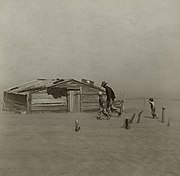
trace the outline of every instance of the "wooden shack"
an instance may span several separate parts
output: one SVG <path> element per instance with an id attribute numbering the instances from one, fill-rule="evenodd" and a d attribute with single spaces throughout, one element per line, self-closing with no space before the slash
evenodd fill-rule
<path id="1" fill-rule="evenodd" d="M 55 111 L 56 112 L 75 112 L 94 111 L 98 111 L 99 106 L 98 101 L 98 92 L 101 91 L 105 94 L 104 90 L 99 87 L 95 86 L 93 81 L 82 79 L 82 81 L 78 81 L 73 79 L 39 79 L 34 81 L 17 86 L 7 90 L 4 93 L 4 97 L 3 102 L 4 106 L 4 110 L 24 112 L 28 113 L 33 112 Z"/>

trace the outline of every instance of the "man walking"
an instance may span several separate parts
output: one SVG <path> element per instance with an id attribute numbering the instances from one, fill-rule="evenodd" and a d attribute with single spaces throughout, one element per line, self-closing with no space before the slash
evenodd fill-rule
<path id="1" fill-rule="evenodd" d="M 112 110 L 113 112 L 113 110 L 118 113 L 118 117 L 119 115 L 120 117 L 121 113 L 120 109 L 115 107 L 114 104 L 115 94 L 111 87 L 110 88 L 104 80 L 101 85 L 101 86 L 105 88 L 107 99 L 107 111 L 110 116 L 111 112 Z"/>

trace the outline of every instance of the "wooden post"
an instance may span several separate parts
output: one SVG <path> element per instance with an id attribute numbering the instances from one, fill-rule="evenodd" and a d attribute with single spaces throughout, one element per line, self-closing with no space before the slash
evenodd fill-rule
<path id="1" fill-rule="evenodd" d="M 131 117 L 127 116 L 125 117 L 124 118 L 124 124 L 120 127 L 122 128 L 129 129 L 130 127 L 130 118 Z"/>
<path id="2" fill-rule="evenodd" d="M 32 95 L 33 94 L 29 93 L 27 95 L 27 113 L 30 113 L 31 111 L 31 105 Z"/>
<path id="3" fill-rule="evenodd" d="M 140 123 L 141 115 L 143 112 L 142 110 L 138 115 L 138 119 L 136 123 Z"/>
<path id="4" fill-rule="evenodd" d="M 67 109 L 69 113 L 70 111 L 70 91 L 67 91 Z"/>
<path id="5" fill-rule="evenodd" d="M 80 88 L 80 112 L 82 112 L 82 104 L 83 106 L 82 101 L 82 96 L 83 92 L 82 89 L 82 85 Z"/>
<path id="6" fill-rule="evenodd" d="M 162 107 L 162 123 L 164 123 L 164 115 L 165 107 Z"/>
<path id="7" fill-rule="evenodd" d="M 133 121 L 135 117 L 136 114 L 134 113 L 129 122 L 129 123 L 133 123 Z"/>
<path id="8" fill-rule="evenodd" d="M 170 127 L 170 117 L 169 117 L 167 126 Z"/>
<path id="9" fill-rule="evenodd" d="M 129 129 L 129 119 L 126 118 L 125 121 L 125 128 L 128 129 Z"/>

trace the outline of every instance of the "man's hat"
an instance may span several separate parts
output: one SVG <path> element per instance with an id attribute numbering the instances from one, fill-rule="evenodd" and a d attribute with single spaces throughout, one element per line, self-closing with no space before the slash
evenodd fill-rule
<path id="1" fill-rule="evenodd" d="M 102 87 L 106 85 L 107 84 L 104 80 L 101 85 Z"/>
<path id="2" fill-rule="evenodd" d="M 153 102 L 155 100 L 153 98 L 149 98 L 149 101 Z"/>

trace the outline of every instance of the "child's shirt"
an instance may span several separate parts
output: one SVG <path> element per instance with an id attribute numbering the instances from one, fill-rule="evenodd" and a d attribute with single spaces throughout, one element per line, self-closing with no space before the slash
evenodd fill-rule
<path id="1" fill-rule="evenodd" d="M 150 101 L 149 102 L 151 106 L 151 109 L 154 109 L 155 107 L 154 102 Z"/>

